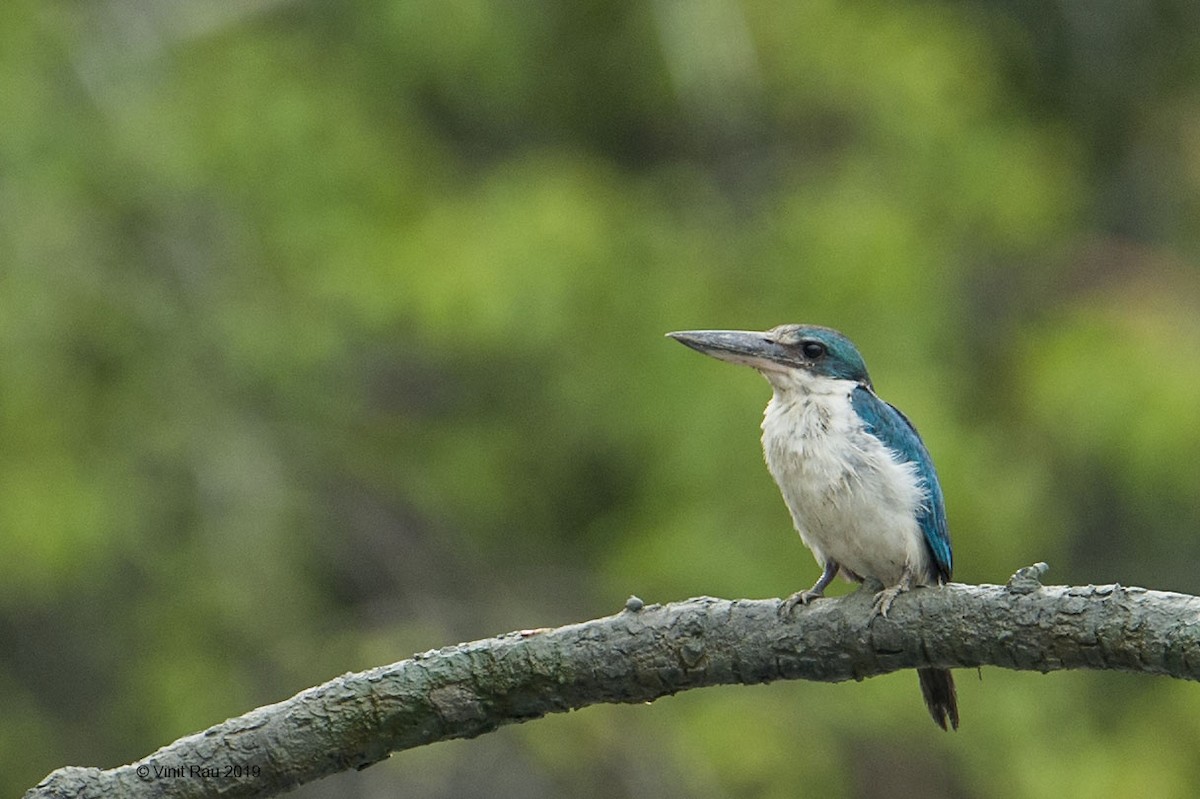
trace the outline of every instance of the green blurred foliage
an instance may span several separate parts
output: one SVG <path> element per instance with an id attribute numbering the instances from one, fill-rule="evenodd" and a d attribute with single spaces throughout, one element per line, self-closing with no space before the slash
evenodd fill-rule
<path id="1" fill-rule="evenodd" d="M 1197 593 L 1200 456 L 1200 236 L 1194 222 L 1200 177 L 1200 69 L 1192 6 L 1179 0 L 1092 9 L 1036 3 L 769 3 L 756 1 L 343 3 L 42 4 L 13 0 L 0 42 L 0 506 L 0 790 L 14 795 L 60 764 L 115 766 L 188 733 L 337 675 L 457 641 L 613 613 L 630 592 L 656 602 L 696 595 L 783 596 L 817 575 L 760 460 L 757 425 L 768 388 L 752 373 L 701 359 L 662 338 L 666 330 L 818 322 L 844 329 L 865 353 L 880 392 L 916 419 L 941 469 L 961 581 L 1002 582 L 1016 567 L 1047 559 L 1056 582 L 1124 582 Z M 1112 674 L 1029 675 L 990 670 L 959 676 L 964 729 L 947 737 L 927 723 L 911 673 L 845 686 L 794 684 L 698 691 L 641 708 L 602 707 L 398 756 L 386 765 L 305 787 L 296 796 L 621 796 L 1040 797 L 1109 792 L 1192 797 L 1200 784 L 1200 698 L 1190 685 Z"/>

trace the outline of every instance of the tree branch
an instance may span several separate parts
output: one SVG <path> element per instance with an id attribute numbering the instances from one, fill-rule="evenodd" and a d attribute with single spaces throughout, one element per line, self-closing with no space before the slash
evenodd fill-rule
<path id="1" fill-rule="evenodd" d="M 688 689 L 721 684 L 757 684 L 781 679 L 856 680 L 908 668 L 997 666 L 1021 670 L 1109 669 L 1200 680 L 1200 597 L 1117 586 L 1043 587 L 1038 581 L 1045 564 L 1020 570 L 1005 586 L 951 584 L 940 589 L 920 589 L 899 597 L 887 617 L 870 620 L 871 592 L 815 602 L 781 621 L 778 600 L 724 600 L 704 597 L 666 605 L 644 605 L 633 597 L 617 615 L 554 629 L 527 630 L 420 654 L 398 663 L 339 678 L 179 740 L 134 763 L 107 770 L 71 767 L 59 769 L 25 794 L 25 799 L 125 797 L 268 797 L 335 772 L 371 765 L 398 751 L 446 739 L 475 737 L 503 725 L 600 703 L 642 703 Z"/>

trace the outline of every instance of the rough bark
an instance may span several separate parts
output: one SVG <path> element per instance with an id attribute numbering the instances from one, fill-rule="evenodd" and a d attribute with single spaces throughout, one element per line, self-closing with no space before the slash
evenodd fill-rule
<path id="1" fill-rule="evenodd" d="M 420 654 L 398 663 L 339 678 L 179 740 L 134 763 L 107 770 L 71 767 L 57 770 L 25 795 L 26 799 L 93 797 L 267 797 L 335 772 L 372 765 L 397 751 L 447 739 L 475 737 L 504 725 L 599 703 L 646 702 L 687 689 L 720 684 L 756 684 L 782 679 L 846 681 L 917 667 L 972 667 L 986 665 L 1025 670 L 1110 669 L 1200 680 L 1200 601 L 1199 597 L 1118 586 L 1044 587 L 1038 581 L 1045 564 L 1018 571 L 1006 586 L 956 584 L 914 591 L 899 598 L 886 618 L 870 619 L 871 592 L 817 601 L 781 620 L 778 600 L 726 600 L 704 597 L 666 605 L 644 605 L 634 597 L 616 615 L 554 629 L 527 630 Z"/>

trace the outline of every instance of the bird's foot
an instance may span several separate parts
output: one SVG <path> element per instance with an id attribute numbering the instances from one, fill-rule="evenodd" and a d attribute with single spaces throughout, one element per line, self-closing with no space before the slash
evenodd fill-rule
<path id="1" fill-rule="evenodd" d="M 875 594 L 874 601 L 869 621 L 873 621 L 878 616 L 887 617 L 888 612 L 897 596 L 912 589 L 914 578 L 911 567 L 906 565 L 900 579 L 896 585 L 885 588 Z"/>
<path id="2" fill-rule="evenodd" d="M 870 616 L 872 620 L 878 616 L 887 617 L 888 612 L 897 596 L 910 590 L 910 586 L 903 583 L 882 590 L 875 594 L 874 601 Z"/>
<path id="3" fill-rule="evenodd" d="M 797 592 L 788 597 L 781 605 L 779 609 L 779 615 L 783 617 L 789 616 L 798 604 L 806 605 L 815 599 L 823 597 L 825 589 L 838 573 L 840 568 L 839 564 L 831 559 L 826 559 L 823 563 L 823 571 L 821 576 L 811 588 Z"/>
<path id="4" fill-rule="evenodd" d="M 794 593 L 784 600 L 780 606 L 778 612 L 781 617 L 787 617 L 792 613 L 797 605 L 807 605 L 815 599 L 823 597 L 823 590 L 806 589 Z"/>

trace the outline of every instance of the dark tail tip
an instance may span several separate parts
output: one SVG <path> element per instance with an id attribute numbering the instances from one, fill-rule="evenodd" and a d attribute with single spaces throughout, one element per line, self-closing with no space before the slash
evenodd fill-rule
<path id="1" fill-rule="evenodd" d="M 950 670 L 944 669 L 925 668 L 917 670 L 921 689 L 928 709 L 933 719 L 943 730 L 958 729 L 959 721 L 955 686 Z"/>

